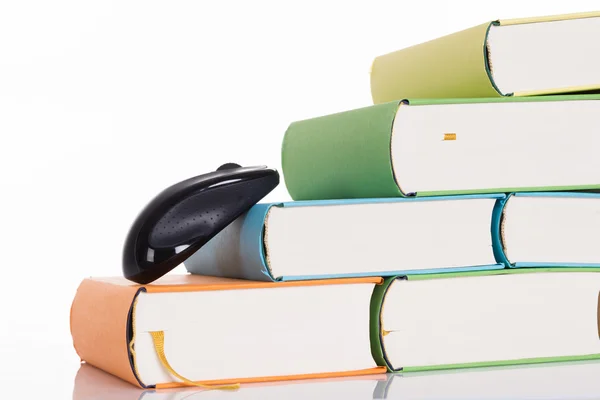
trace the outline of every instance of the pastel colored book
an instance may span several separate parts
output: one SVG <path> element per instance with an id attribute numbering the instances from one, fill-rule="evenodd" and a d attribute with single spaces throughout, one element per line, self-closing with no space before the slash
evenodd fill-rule
<path id="1" fill-rule="evenodd" d="M 600 129 L 600 95 L 570 95 L 572 96 L 508 97 L 492 99 L 400 100 L 290 123 L 282 143 L 282 170 L 287 190 L 293 200 L 308 200 L 449 195 L 506 192 L 600 189 L 600 140 L 597 133 Z"/>
<path id="2" fill-rule="evenodd" d="M 487 22 L 477 26 L 376 57 L 371 68 L 370 83 L 373 102 L 377 104 L 405 98 L 463 98 L 542 95 L 594 91 L 600 90 L 600 48 L 596 38 L 600 35 L 600 12 L 581 13 L 533 18 L 503 19 Z"/>
<path id="3" fill-rule="evenodd" d="M 506 271 L 487 271 L 478 273 L 448 274 L 440 276 L 404 276 L 385 279 L 385 283 L 376 287 L 372 300 L 372 352 L 377 362 L 393 371 L 418 371 L 486 366 L 514 365 L 564 361 L 600 359 L 600 315 L 599 306 L 600 272 L 560 272 L 551 269 L 541 270 L 513 269 Z"/>
<path id="4" fill-rule="evenodd" d="M 75 350 L 83 361 L 139 387 L 161 389 L 173 387 L 202 385 L 209 388 L 236 389 L 239 384 L 317 378 L 378 374 L 386 372 L 385 366 L 377 366 L 370 352 L 369 305 L 374 286 L 382 282 L 382 278 L 366 278 L 285 283 L 270 283 L 186 275 L 168 275 L 148 285 L 137 285 L 122 278 L 84 278 L 77 291 L 71 309 L 71 331 Z"/>
<path id="5" fill-rule="evenodd" d="M 285 281 L 360 276 L 391 276 L 401 274 L 426 274 L 478 270 L 496 270 L 506 268 L 558 266 L 573 267 L 600 267 L 600 248 L 597 242 L 600 235 L 600 194 L 559 192 L 555 193 L 531 193 L 399 198 L 309 201 L 278 203 L 259 203 L 231 224 L 185 262 L 188 271 L 195 274 L 265 281 Z"/>

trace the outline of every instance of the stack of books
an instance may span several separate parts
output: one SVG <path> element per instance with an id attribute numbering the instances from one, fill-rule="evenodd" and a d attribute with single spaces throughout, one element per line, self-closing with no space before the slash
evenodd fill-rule
<path id="1" fill-rule="evenodd" d="M 189 275 L 167 275 L 150 285 L 137 285 L 120 278 L 92 278 L 83 280 L 72 305 L 71 324 L 74 346 L 82 360 L 140 387 L 155 388 L 194 385 L 232 389 L 243 383 L 365 375 L 382 373 L 537 363 L 600 358 L 600 193 L 600 100 L 600 24 L 600 12 L 564 16 L 495 21 L 375 58 L 371 72 L 372 104 L 362 108 L 291 123 L 282 140 L 282 173 L 292 202 L 258 204 L 226 228 L 184 263 Z"/>

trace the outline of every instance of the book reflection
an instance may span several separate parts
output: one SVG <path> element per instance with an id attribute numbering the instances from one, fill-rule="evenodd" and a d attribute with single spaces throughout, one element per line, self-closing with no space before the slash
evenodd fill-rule
<path id="1" fill-rule="evenodd" d="M 127 400 L 175 400 L 244 398 L 257 399 L 349 399 L 472 400 L 500 400 L 517 399 L 521 400 L 600 399 L 600 361 L 583 361 L 526 365 L 507 367 L 468 368 L 454 370 L 373 375 L 339 378 L 267 383 L 243 384 L 240 389 L 234 391 L 206 390 L 201 388 L 153 389 L 141 389 L 84 363 L 76 374 L 72 400 L 97 400 L 104 399 Z"/>

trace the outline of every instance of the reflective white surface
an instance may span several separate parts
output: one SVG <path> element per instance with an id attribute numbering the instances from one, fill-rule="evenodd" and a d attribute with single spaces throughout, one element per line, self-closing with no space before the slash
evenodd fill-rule
<path id="1" fill-rule="evenodd" d="M 73 400 L 125 399 L 164 400 L 195 399 L 363 399 L 458 400 L 517 400 L 600 399 L 600 362 L 578 362 L 512 367 L 502 367 L 419 373 L 391 374 L 324 380 L 302 381 L 283 383 L 245 385 L 235 391 L 210 391 L 194 388 L 159 390 L 142 390 L 87 365 L 81 365 L 74 382 Z"/>

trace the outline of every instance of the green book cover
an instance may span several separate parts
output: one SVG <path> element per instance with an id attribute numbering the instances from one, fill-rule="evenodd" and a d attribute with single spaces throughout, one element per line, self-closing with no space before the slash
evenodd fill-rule
<path id="1" fill-rule="evenodd" d="M 378 56 L 373 61 L 370 73 L 370 84 L 373 103 L 378 104 L 404 98 L 462 98 L 540 95 L 581 92 L 600 89 L 597 81 L 590 85 L 555 88 L 506 93 L 500 90 L 494 79 L 492 56 L 487 37 L 493 27 L 499 27 L 599 17 L 600 13 L 596 12 L 583 13 L 543 17 L 499 20 L 489 22 L 409 47 Z"/>
<path id="2" fill-rule="evenodd" d="M 294 200 L 307 200 L 423 196 L 509 192 L 600 189 L 600 181 L 593 176 L 597 156 L 593 151 L 594 131 L 599 128 L 596 116 L 600 109 L 600 95 L 576 95 L 458 99 L 411 99 L 394 101 L 291 123 L 284 136 L 282 147 L 282 169 L 288 191 Z M 569 172 L 570 179 L 555 180 L 552 170 L 560 167 Z M 489 168 L 489 176 L 470 180 L 472 176 L 484 173 Z M 530 165 L 527 179 L 519 177 Z M 570 153 L 562 154 L 565 147 L 571 149 Z M 522 165 L 507 162 L 520 160 Z M 510 168 L 515 179 L 510 180 Z M 583 107 L 585 101 L 593 102 Z"/>
<path id="3" fill-rule="evenodd" d="M 386 297 L 393 283 L 397 281 L 417 281 L 434 280 L 447 281 L 443 283 L 452 292 L 454 278 L 506 276 L 520 276 L 528 275 L 536 280 L 542 275 L 553 275 L 560 280 L 561 273 L 568 273 L 572 276 L 582 273 L 595 274 L 600 273 L 600 268 L 533 268 L 531 269 L 465 272 L 441 274 L 400 276 L 386 278 L 383 283 L 374 288 L 370 306 L 370 325 L 371 353 L 377 365 L 386 367 L 391 372 L 405 371 L 412 372 L 463 368 L 501 366 L 567 361 L 572 361 L 600 359 L 600 352 L 594 344 L 589 347 L 592 351 L 584 354 L 576 354 L 534 357 L 479 360 L 472 362 L 445 364 L 429 364 L 419 365 L 403 364 L 401 360 L 393 360 L 385 346 L 384 337 L 394 332 L 386 330 L 383 315 L 383 311 L 386 306 Z M 437 324 L 437 321 L 430 321 L 431 329 L 439 329 L 439 340 L 443 341 L 457 332 L 451 332 L 452 327 L 447 327 Z M 556 312 L 556 318 L 563 318 L 568 315 L 564 322 L 576 323 L 577 319 L 570 318 L 573 314 L 586 315 L 577 309 L 570 310 L 566 308 Z M 593 325 L 600 324 L 600 309 L 595 308 L 589 317 Z M 505 340 L 513 340 L 517 337 L 521 337 L 526 340 L 531 338 L 532 332 L 524 331 Z M 533 295 L 527 301 L 527 308 L 533 304 L 544 306 L 540 299 Z M 459 308 L 456 312 L 456 319 L 459 323 L 452 325 L 461 329 L 460 319 L 474 316 L 462 316 Z M 423 326 L 417 327 L 412 326 L 404 319 L 407 325 L 396 329 L 408 331 L 412 329 L 423 329 Z M 425 353 L 432 351 L 425 343 L 413 343 Z M 405 308 L 413 308 L 418 306 L 418 302 L 424 300 L 414 298 L 414 303 L 404 304 Z M 445 299 L 444 294 L 440 293 L 439 297 L 427 299 L 428 303 L 434 302 Z M 597 340 L 599 327 L 593 326 L 593 339 Z M 594 303 L 598 301 L 598 290 L 592 290 Z M 511 332 L 519 332 L 520 326 L 511 327 Z M 512 296 L 511 291 L 506 291 L 506 299 Z M 574 339 L 565 336 L 563 341 L 568 342 Z M 495 346 L 494 340 L 490 339 L 489 346 Z M 528 315 L 531 319 L 535 320 L 537 315 Z M 424 359 L 429 358 L 430 354 L 424 354 Z M 580 287 L 571 287 L 576 292 Z M 490 309 L 490 314 L 494 314 L 494 309 Z M 560 350 L 556 350 L 556 354 L 560 354 Z M 388 303 L 387 307 L 394 306 Z M 472 301 L 477 302 L 478 298 Z M 515 322 L 520 319 L 515 318 Z"/>

